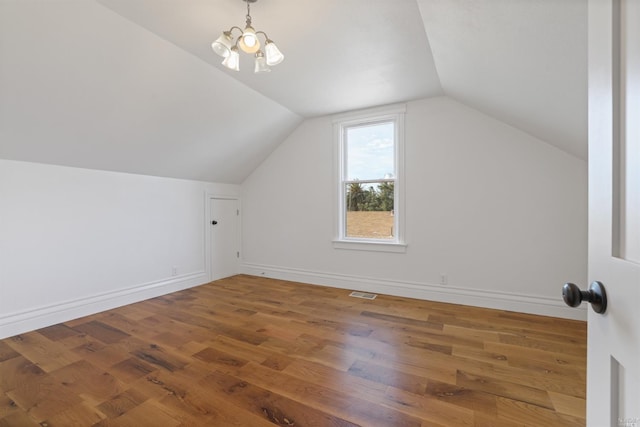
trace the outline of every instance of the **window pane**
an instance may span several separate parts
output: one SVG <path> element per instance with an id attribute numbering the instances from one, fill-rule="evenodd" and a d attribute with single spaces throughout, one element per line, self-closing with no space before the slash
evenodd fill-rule
<path id="1" fill-rule="evenodd" d="M 357 182 L 345 184 L 345 193 L 346 197 L 345 204 L 346 216 L 345 214 L 346 228 L 345 233 L 346 237 L 381 239 L 394 239 L 394 182 L 386 182 L 366 184 Z"/>
<path id="2" fill-rule="evenodd" d="M 349 127 L 346 131 L 346 180 L 365 180 L 389 178 L 395 177 L 394 142 L 394 122 L 387 122 L 370 125 Z"/>

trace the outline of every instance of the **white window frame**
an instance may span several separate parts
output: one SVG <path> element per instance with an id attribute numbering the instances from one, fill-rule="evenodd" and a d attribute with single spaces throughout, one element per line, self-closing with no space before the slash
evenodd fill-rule
<path id="1" fill-rule="evenodd" d="M 334 227 L 335 233 L 333 241 L 333 248 L 341 249 L 405 253 L 407 247 L 404 237 L 405 220 L 404 165 L 404 126 L 406 107 L 405 103 L 375 108 L 334 116 L 333 120 L 334 142 L 334 164 L 336 168 L 334 175 L 335 202 L 334 211 Z M 394 122 L 395 169 L 394 200 L 394 239 L 386 239 L 355 238 L 346 236 L 345 186 L 346 132 L 348 128 L 359 126 L 373 125 L 382 122 Z"/>

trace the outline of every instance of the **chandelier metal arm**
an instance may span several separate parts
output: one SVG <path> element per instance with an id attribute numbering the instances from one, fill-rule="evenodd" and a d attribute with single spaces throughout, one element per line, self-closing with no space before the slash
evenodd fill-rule
<path id="1" fill-rule="evenodd" d="M 227 33 L 232 34 L 232 30 L 237 29 L 241 34 L 243 33 L 243 29 L 237 26 L 232 26 L 227 32 Z"/>
<path id="2" fill-rule="evenodd" d="M 262 34 L 264 36 L 265 40 L 265 42 L 267 42 L 271 41 L 268 36 L 264 31 L 256 31 L 256 35 L 258 34 Z"/>

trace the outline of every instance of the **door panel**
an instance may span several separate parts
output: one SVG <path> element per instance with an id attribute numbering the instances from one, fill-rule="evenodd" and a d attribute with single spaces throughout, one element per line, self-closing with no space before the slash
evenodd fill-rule
<path id="1" fill-rule="evenodd" d="M 619 96 L 620 110 L 619 125 L 622 130 L 618 138 L 620 165 L 622 169 L 620 195 L 620 210 L 622 215 L 621 226 L 621 257 L 640 264 L 640 196 L 640 158 L 640 26 L 638 22 L 640 15 L 640 3 L 636 0 L 619 1 L 619 11 L 615 10 L 619 17 L 619 30 L 614 29 L 619 39 L 620 68 L 619 73 Z"/>
<path id="2" fill-rule="evenodd" d="M 640 426 L 640 311 L 637 305 L 640 299 L 640 252 L 640 160 L 640 74 L 640 38 L 638 32 L 640 21 L 640 3 L 636 0 L 589 0 L 589 258 L 589 280 L 603 282 L 607 291 L 608 307 L 603 316 L 589 310 L 588 333 L 587 425 L 595 427 L 612 426 Z"/>
<path id="3" fill-rule="evenodd" d="M 215 280 L 235 275 L 239 273 L 239 221 L 238 200 L 234 199 L 224 199 L 216 198 L 210 200 L 210 216 L 211 272 L 211 280 Z"/>

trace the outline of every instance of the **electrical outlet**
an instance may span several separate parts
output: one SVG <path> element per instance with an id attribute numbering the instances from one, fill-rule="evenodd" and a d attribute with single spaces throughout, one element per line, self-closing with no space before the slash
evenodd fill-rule
<path id="1" fill-rule="evenodd" d="M 175 266 L 173 266 L 172 269 L 172 276 L 177 276 L 178 272 L 178 268 Z"/>
<path id="2" fill-rule="evenodd" d="M 441 285 L 447 285 L 448 281 L 448 279 L 447 274 L 443 273 L 441 273 L 440 282 Z"/>

